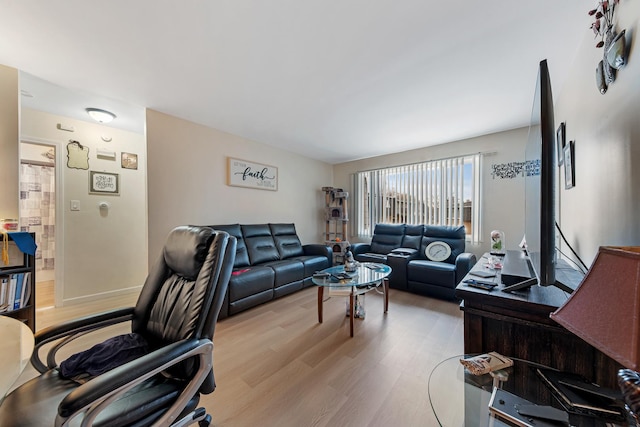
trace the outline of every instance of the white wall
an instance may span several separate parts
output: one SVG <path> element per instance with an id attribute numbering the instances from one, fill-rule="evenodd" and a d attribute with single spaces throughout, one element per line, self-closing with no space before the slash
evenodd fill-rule
<path id="1" fill-rule="evenodd" d="M 0 64 L 0 181 L 2 185 L 0 189 L 0 219 L 9 218 L 18 219 L 18 171 L 19 161 L 18 157 L 19 113 L 18 95 L 19 89 L 18 70 Z"/>
<path id="2" fill-rule="evenodd" d="M 492 176 L 492 165 L 506 163 L 523 161 L 528 129 L 522 128 L 513 130 L 420 149 L 339 164 L 334 166 L 334 186 L 352 191 L 350 177 L 354 172 L 419 162 L 475 153 L 488 153 L 483 156 L 482 193 L 483 208 L 482 221 L 482 243 L 478 245 L 467 244 L 467 251 L 480 255 L 489 250 L 489 233 L 495 229 L 504 231 L 507 248 L 516 249 L 524 233 L 524 178 L 520 176 L 512 179 L 503 179 Z M 536 82 L 532 82 L 532 99 Z M 352 238 L 354 242 L 358 238 Z"/>
<path id="3" fill-rule="evenodd" d="M 171 116 L 148 109 L 147 113 L 149 225 L 149 262 L 153 263 L 159 254 L 168 232 L 175 226 L 186 224 L 208 225 L 238 223 L 264 223 L 289 222 L 294 223 L 302 244 L 323 242 L 324 194 L 320 187 L 332 184 L 332 169 L 330 165 Z M 228 186 L 226 182 L 227 156 L 278 167 L 279 178 L 278 191 L 270 191 Z"/>
<path id="4" fill-rule="evenodd" d="M 63 214 L 63 229 L 56 232 L 64 240 L 62 277 L 64 293 L 62 294 L 63 304 L 75 303 L 119 293 L 138 291 L 146 276 L 147 270 L 146 151 L 146 141 L 143 135 L 28 109 L 22 109 L 20 129 L 22 139 L 35 138 L 39 140 L 56 142 L 63 151 L 62 178 L 63 201 L 57 212 Z M 89 194 L 89 171 L 118 172 L 120 179 L 120 196 Z M 66 145 L 70 139 L 76 140 L 89 148 L 89 170 L 67 168 Z M 121 169 L 120 155 L 122 151 L 138 154 L 138 170 Z M 116 161 L 98 159 L 95 150 L 104 148 L 117 153 Z M 75 132 L 67 132 L 56 129 L 58 122 L 75 127 Z M 70 211 L 70 200 L 79 200 L 81 211 Z M 110 204 L 108 212 L 101 211 L 97 206 L 102 200 Z M 101 141 L 101 136 L 106 134 L 112 137 L 112 142 Z"/>
<path id="5" fill-rule="evenodd" d="M 560 224 L 568 239 L 586 263 L 590 265 L 600 245 L 640 245 L 640 193 L 640 61 L 639 52 L 636 47 L 640 20 L 640 4 L 636 2 L 622 2 L 616 7 L 617 29 L 627 29 L 627 40 L 633 37 L 628 65 L 618 72 L 616 80 L 603 96 L 597 91 L 595 80 L 595 69 L 603 54 L 602 49 L 596 49 L 592 32 L 585 30 L 584 43 L 576 48 L 576 58 L 566 85 L 559 94 L 554 94 L 556 103 L 555 114 L 557 123 L 566 122 L 567 141 L 575 140 L 575 188 L 560 191 Z M 553 64 L 549 64 L 552 81 L 554 71 Z"/>

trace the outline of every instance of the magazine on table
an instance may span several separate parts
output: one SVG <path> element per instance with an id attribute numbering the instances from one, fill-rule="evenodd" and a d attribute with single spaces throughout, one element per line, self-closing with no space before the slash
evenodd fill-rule
<path id="1" fill-rule="evenodd" d="M 511 359 L 496 352 L 491 352 L 465 359 L 460 359 L 461 364 L 474 375 L 482 375 L 498 370 L 513 366 L 513 362 Z"/>

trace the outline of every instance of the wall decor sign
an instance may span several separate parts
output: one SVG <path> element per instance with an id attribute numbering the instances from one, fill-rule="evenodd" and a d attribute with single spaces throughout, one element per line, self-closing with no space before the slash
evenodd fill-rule
<path id="1" fill-rule="evenodd" d="M 574 141 L 571 141 L 565 145 L 564 150 L 564 161 L 565 183 L 565 189 L 569 189 L 575 186 L 575 148 Z"/>
<path id="2" fill-rule="evenodd" d="M 227 185 L 266 190 L 277 191 L 278 187 L 278 167 L 251 162 L 245 160 L 228 157 L 227 178 Z"/>
<path id="3" fill-rule="evenodd" d="M 89 194 L 94 194 L 119 195 L 119 175 L 116 173 L 90 171 L 89 178 Z"/>
<path id="4" fill-rule="evenodd" d="M 133 169 L 137 170 L 138 168 L 138 158 L 137 154 L 121 152 L 121 167 L 127 169 Z"/>

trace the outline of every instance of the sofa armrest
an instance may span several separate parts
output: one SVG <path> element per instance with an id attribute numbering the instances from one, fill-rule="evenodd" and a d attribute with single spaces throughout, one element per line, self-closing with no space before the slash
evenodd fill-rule
<path id="1" fill-rule="evenodd" d="M 315 255 L 322 256 L 326 257 L 329 263 L 329 266 L 333 265 L 333 250 L 330 246 L 319 244 L 307 244 L 302 246 L 304 255 Z"/>
<path id="2" fill-rule="evenodd" d="M 349 249 L 355 257 L 357 255 L 366 253 L 371 251 L 371 245 L 368 243 L 354 243 L 352 244 L 351 244 Z"/>
<path id="3" fill-rule="evenodd" d="M 389 279 L 389 286 L 395 289 L 408 290 L 407 264 L 414 258 L 410 255 L 406 255 L 393 252 L 387 255 L 387 264 L 392 270 Z"/>
<path id="4" fill-rule="evenodd" d="M 406 257 L 408 260 L 412 260 L 417 258 L 418 256 L 418 251 L 417 249 L 407 248 L 397 248 L 392 250 L 390 254 Z"/>
<path id="5" fill-rule="evenodd" d="M 475 254 L 471 253 L 461 253 L 456 259 L 455 263 L 456 267 L 456 283 L 460 283 L 462 280 L 476 263 L 477 262 Z"/>

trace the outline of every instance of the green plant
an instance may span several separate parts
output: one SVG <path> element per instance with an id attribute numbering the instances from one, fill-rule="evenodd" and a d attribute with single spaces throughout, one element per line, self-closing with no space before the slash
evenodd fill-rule
<path id="1" fill-rule="evenodd" d="M 616 5 L 620 2 L 616 0 L 609 1 L 605 0 L 598 1 L 597 7 L 588 12 L 589 16 L 594 16 L 595 20 L 591 25 L 591 27 L 596 37 L 600 36 L 600 40 L 596 45 L 597 48 L 601 48 L 605 45 L 604 39 L 607 32 L 612 30 L 614 14 Z"/>

